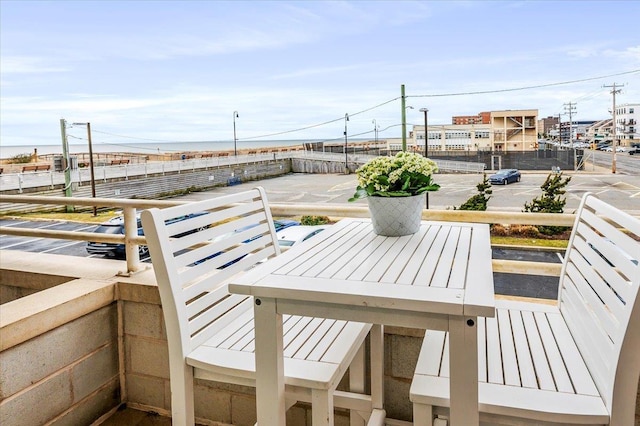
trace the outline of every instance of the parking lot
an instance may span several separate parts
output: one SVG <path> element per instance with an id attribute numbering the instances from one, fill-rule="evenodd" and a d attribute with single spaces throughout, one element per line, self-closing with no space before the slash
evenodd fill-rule
<path id="1" fill-rule="evenodd" d="M 325 175 L 291 174 L 286 176 L 254 182 L 248 182 L 237 186 L 216 188 L 210 191 L 193 193 L 182 197 L 182 199 L 195 200 L 207 198 L 222 193 L 230 193 L 259 185 L 265 187 L 270 203 L 317 203 L 340 204 L 348 203 L 348 199 L 352 196 L 357 184 L 356 176 L 337 174 Z M 570 212 L 577 208 L 582 195 L 586 192 L 592 192 L 598 194 L 600 198 L 634 215 L 640 215 L 640 175 L 615 175 L 604 173 L 595 173 L 580 172 L 562 174 L 572 178 L 566 189 L 567 206 L 565 211 Z M 541 187 L 549 173 L 533 173 L 523 172 L 520 182 L 507 185 L 494 185 L 492 197 L 489 202 L 489 210 L 505 211 L 521 211 L 525 203 L 541 195 Z M 437 174 L 434 180 L 441 185 L 440 191 L 429 193 L 430 209 L 451 209 L 460 205 L 477 192 L 476 185 L 482 181 L 482 174 Z M 356 202 L 366 205 L 366 200 L 361 200 Z"/>

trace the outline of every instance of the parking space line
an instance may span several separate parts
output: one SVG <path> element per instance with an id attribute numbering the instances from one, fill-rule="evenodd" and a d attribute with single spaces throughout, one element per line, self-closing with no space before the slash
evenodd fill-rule
<path id="1" fill-rule="evenodd" d="M 39 252 L 42 253 L 46 253 L 56 251 L 60 249 L 61 249 L 81 244 L 85 244 L 87 242 L 81 241 L 74 241 L 72 242 L 60 245 L 50 249 L 42 251 Z"/>

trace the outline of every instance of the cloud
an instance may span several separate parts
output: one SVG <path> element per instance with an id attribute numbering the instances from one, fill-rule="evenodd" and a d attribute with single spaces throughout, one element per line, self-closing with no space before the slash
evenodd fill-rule
<path id="1" fill-rule="evenodd" d="M 613 57 L 625 60 L 630 60 L 636 63 L 640 63 L 640 45 L 636 46 L 630 46 L 623 50 L 614 50 L 612 49 L 603 51 L 603 54 L 608 57 Z"/>
<path id="2" fill-rule="evenodd" d="M 57 73 L 70 71 L 68 67 L 50 65 L 51 61 L 49 58 L 39 57 L 17 56 L 2 56 L 2 74 L 47 73 Z"/>

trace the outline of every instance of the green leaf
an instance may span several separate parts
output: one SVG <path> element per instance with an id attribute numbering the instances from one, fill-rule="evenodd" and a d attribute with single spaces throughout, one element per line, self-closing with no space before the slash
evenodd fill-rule
<path id="1" fill-rule="evenodd" d="M 361 187 L 357 187 L 356 191 L 352 197 L 347 200 L 350 202 L 352 202 L 362 198 L 366 198 L 369 194 L 367 190 L 366 189 Z"/>

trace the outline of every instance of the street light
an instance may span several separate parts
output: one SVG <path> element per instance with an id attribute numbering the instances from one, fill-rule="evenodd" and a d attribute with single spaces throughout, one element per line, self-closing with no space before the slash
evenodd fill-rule
<path id="1" fill-rule="evenodd" d="M 87 131 L 89 154 L 90 167 L 91 185 L 92 198 L 96 198 L 95 181 L 94 164 L 92 146 L 91 131 L 90 122 L 84 123 L 72 123 L 72 125 L 86 126 Z M 97 207 L 94 203 L 93 210 L 93 217 L 97 216 Z"/>
<path id="2" fill-rule="evenodd" d="M 344 121 L 345 123 L 344 131 L 345 143 L 344 147 L 345 157 L 345 174 L 349 174 L 348 163 L 348 153 L 347 149 L 348 145 L 347 132 L 347 122 L 349 121 L 349 117 L 348 113 L 345 113 Z"/>
<path id="3" fill-rule="evenodd" d="M 424 155 L 426 159 L 428 156 L 428 109 L 426 108 L 421 108 L 419 111 L 424 113 L 424 124 L 425 140 Z M 429 195 L 428 191 L 425 192 L 426 196 L 426 209 L 429 209 Z"/>
<path id="4" fill-rule="evenodd" d="M 374 125 L 374 138 L 376 146 L 377 146 L 378 142 L 378 126 L 375 118 L 374 120 L 373 118 L 372 122 Z"/>
<path id="5" fill-rule="evenodd" d="M 233 114 L 233 125 L 234 145 L 234 156 L 237 156 L 237 146 L 236 127 L 236 118 L 240 118 L 239 117 L 238 111 L 234 111 Z"/>

